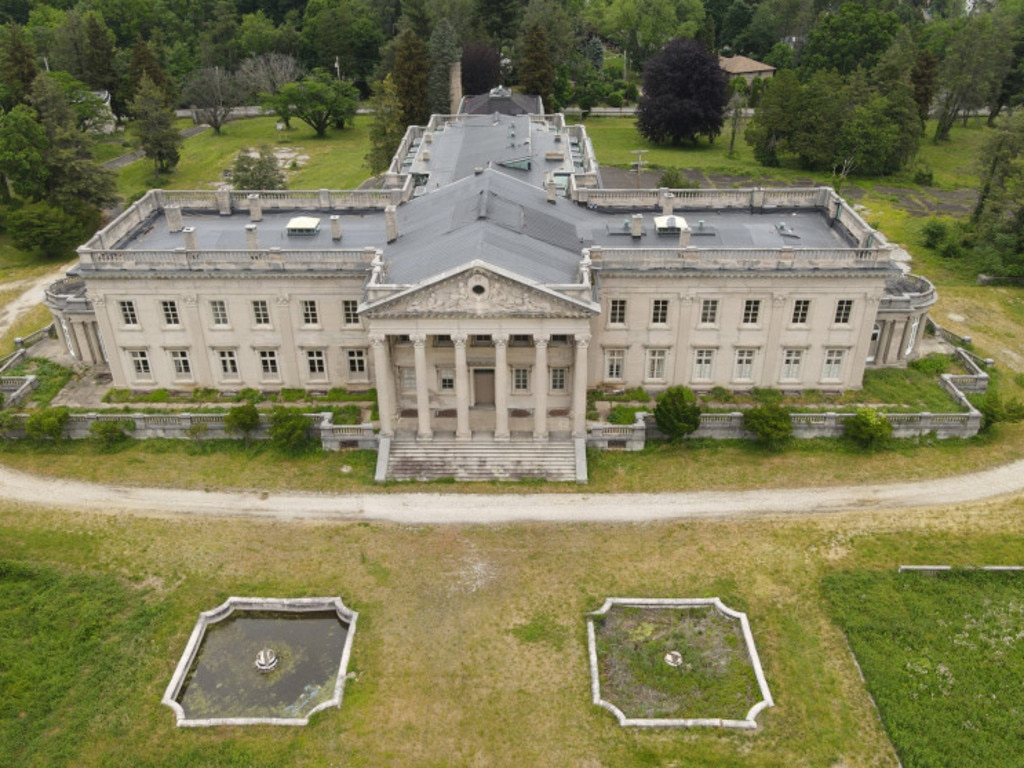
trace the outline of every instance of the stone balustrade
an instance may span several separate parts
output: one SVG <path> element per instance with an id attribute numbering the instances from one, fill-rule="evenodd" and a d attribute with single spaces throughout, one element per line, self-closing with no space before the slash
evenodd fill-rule
<path id="1" fill-rule="evenodd" d="M 378 251 L 373 248 L 351 249 L 289 250 L 272 248 L 263 250 L 212 250 L 192 251 L 179 248 L 174 250 L 153 251 L 111 250 L 91 252 L 80 251 L 80 263 L 84 270 L 93 271 L 135 269 L 139 270 L 240 271 L 266 270 L 271 271 L 302 271 L 329 268 L 333 270 L 368 271 Z"/>
<path id="2" fill-rule="evenodd" d="M 759 270 L 834 268 L 842 266 L 845 270 L 851 267 L 870 269 L 887 262 L 890 256 L 887 248 L 786 249 L 756 248 L 745 249 L 705 248 L 590 248 L 589 253 L 595 270 L 611 271 L 617 269 L 629 270 L 680 269 L 717 269 L 721 268 Z"/>

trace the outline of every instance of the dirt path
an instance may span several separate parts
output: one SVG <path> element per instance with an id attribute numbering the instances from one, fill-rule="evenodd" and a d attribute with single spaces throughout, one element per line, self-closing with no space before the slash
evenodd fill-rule
<path id="1" fill-rule="evenodd" d="M 12 284 L 5 286 L 5 290 L 22 288 L 22 293 L 12 301 L 0 307 L 0 336 L 6 333 L 21 315 L 43 302 L 45 288 L 63 275 L 65 271 L 70 265 L 63 264 L 34 279 Z"/>
<path id="2" fill-rule="evenodd" d="M 329 521 L 377 520 L 411 524 L 496 524 L 517 521 L 564 522 L 626 522 L 679 519 L 715 519 L 764 515 L 830 513 L 876 509 L 912 509 L 977 502 L 1024 491 L 1024 460 L 986 471 L 925 482 L 857 487 L 836 487 L 720 492 L 621 495 L 617 494 L 521 495 L 371 494 L 334 495 L 293 493 L 215 492 L 109 486 L 66 480 L 48 479 L 0 467 L 0 500 L 21 504 L 81 511 L 162 517 L 177 516 Z"/>

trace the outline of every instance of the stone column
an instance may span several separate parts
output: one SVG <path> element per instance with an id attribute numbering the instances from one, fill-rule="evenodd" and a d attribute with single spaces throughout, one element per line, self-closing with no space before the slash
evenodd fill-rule
<path id="1" fill-rule="evenodd" d="M 588 373 L 588 349 L 591 337 L 589 334 L 576 334 L 575 339 L 575 359 L 573 373 L 573 392 L 572 405 L 573 421 L 572 428 L 574 437 L 581 438 L 586 438 L 587 383 Z"/>
<path id="2" fill-rule="evenodd" d="M 508 415 L 508 377 L 507 346 L 509 338 L 509 334 L 491 334 L 495 350 L 495 432 L 494 437 L 496 441 L 508 441 L 510 437 Z"/>
<path id="3" fill-rule="evenodd" d="M 418 429 L 417 439 L 430 440 L 433 436 L 429 408 L 429 396 L 427 378 L 426 351 L 425 346 L 426 336 L 422 334 L 412 334 L 410 337 L 414 346 L 414 350 L 416 385 L 416 394 Z"/>
<path id="4" fill-rule="evenodd" d="M 534 440 L 548 440 L 547 415 L 548 375 L 547 354 L 550 335 L 546 334 L 534 334 L 535 353 L 534 378 L 533 382 L 534 390 Z"/>
<path id="5" fill-rule="evenodd" d="M 380 421 L 380 435 L 386 437 L 392 437 L 394 432 L 395 391 L 394 384 L 394 377 L 391 367 L 389 350 L 386 335 L 381 333 L 370 333 L 369 340 L 374 354 L 374 375 L 378 398 L 378 409 Z"/>
<path id="6" fill-rule="evenodd" d="M 456 407 L 456 439 L 463 440 L 469 440 L 472 436 L 469 418 L 469 406 L 470 400 L 469 375 L 466 350 L 467 334 L 459 333 L 451 336 L 455 352 L 455 385 Z"/>

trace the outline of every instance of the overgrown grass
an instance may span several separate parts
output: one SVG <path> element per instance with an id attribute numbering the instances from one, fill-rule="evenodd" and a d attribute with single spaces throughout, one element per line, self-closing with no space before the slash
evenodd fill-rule
<path id="1" fill-rule="evenodd" d="M 1020 765 L 1020 713 L 1024 708 L 1024 690 L 1019 683 L 1024 673 L 1024 575 L 1017 573 L 958 572 L 933 574 L 897 573 L 893 571 L 857 571 L 832 574 L 824 579 L 824 593 L 831 614 L 846 634 L 866 678 L 868 688 L 877 703 L 886 728 L 906 768 L 951 768 L 967 765 L 1006 768 Z"/>
<path id="2" fill-rule="evenodd" d="M 30 358 L 10 371 L 10 375 L 20 376 L 33 375 L 37 377 L 39 386 L 30 395 L 29 400 L 37 406 L 47 406 L 71 379 L 73 374 L 72 370 L 46 359 L 40 358 Z"/>

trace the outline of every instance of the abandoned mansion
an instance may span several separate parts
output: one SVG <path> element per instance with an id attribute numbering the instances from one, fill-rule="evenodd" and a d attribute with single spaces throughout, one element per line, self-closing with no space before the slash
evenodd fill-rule
<path id="1" fill-rule="evenodd" d="M 543 441 L 550 434 L 585 435 L 587 389 L 640 387 L 654 393 L 670 387 L 836 391 L 860 387 L 866 367 L 903 366 L 914 356 L 935 291 L 926 279 L 906 273 L 892 257 L 892 246 L 831 189 L 606 189 L 584 126 L 566 124 L 561 115 L 495 114 L 434 116 L 428 125 L 409 128 L 380 189 L 341 191 L 149 191 L 79 249 L 79 263 L 46 293 L 60 337 L 75 361 L 109 367 L 114 386 L 136 389 L 377 389 L 381 436 L 490 433 L 498 441 L 515 431 Z"/>

